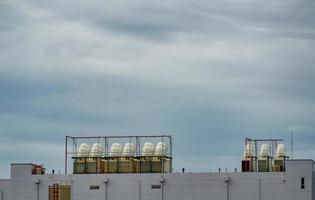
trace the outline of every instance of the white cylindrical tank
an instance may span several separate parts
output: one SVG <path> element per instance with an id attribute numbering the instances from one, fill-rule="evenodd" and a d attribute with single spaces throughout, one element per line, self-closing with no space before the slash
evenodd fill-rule
<path id="1" fill-rule="evenodd" d="M 245 145 L 244 148 L 244 158 L 249 158 L 249 157 L 253 156 L 254 153 L 253 146 L 249 143 Z"/>
<path id="2" fill-rule="evenodd" d="M 91 157 L 101 157 L 102 155 L 103 150 L 103 146 L 102 145 L 98 143 L 94 143 L 91 149 L 90 154 Z"/>
<path id="3" fill-rule="evenodd" d="M 269 155 L 269 146 L 266 144 L 262 144 L 260 150 L 260 157 L 268 157 Z"/>
<path id="4" fill-rule="evenodd" d="M 109 156 L 111 156 L 116 157 L 121 156 L 122 149 L 123 149 L 122 145 L 118 143 L 114 143 L 114 145 L 113 143 L 110 149 Z"/>
<path id="5" fill-rule="evenodd" d="M 280 144 L 278 145 L 277 146 L 276 153 L 276 157 L 279 158 L 284 157 L 286 154 L 286 149 L 284 144 Z"/>
<path id="6" fill-rule="evenodd" d="M 90 152 L 90 146 L 88 144 L 84 143 L 82 143 L 79 147 L 77 155 L 79 156 L 77 157 L 88 157 Z"/>
<path id="7" fill-rule="evenodd" d="M 136 148 L 134 144 L 132 143 L 126 143 L 123 149 L 122 156 L 134 156 L 135 154 Z"/>
<path id="8" fill-rule="evenodd" d="M 158 156 L 166 156 L 168 151 L 168 147 L 164 142 L 160 142 L 158 143 L 157 144 L 155 150 L 155 155 Z"/>
<path id="9" fill-rule="evenodd" d="M 154 154 L 155 147 L 154 144 L 153 144 L 150 142 L 146 142 L 143 147 L 142 150 L 142 156 L 153 156 Z"/>

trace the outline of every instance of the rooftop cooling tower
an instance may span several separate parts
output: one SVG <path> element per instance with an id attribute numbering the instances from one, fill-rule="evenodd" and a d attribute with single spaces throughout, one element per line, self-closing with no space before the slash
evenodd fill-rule
<path id="1" fill-rule="evenodd" d="M 280 144 L 278 145 L 277 146 L 276 153 L 276 157 L 279 158 L 284 157 L 286 154 L 286 149 L 284 144 Z"/>
<path id="2" fill-rule="evenodd" d="M 155 150 L 155 155 L 158 156 L 166 156 L 168 151 L 168 147 L 164 142 L 160 142 L 158 143 L 157 144 Z"/>
<path id="3" fill-rule="evenodd" d="M 79 147 L 77 155 L 79 156 L 77 157 L 88 157 L 90 152 L 90 146 L 88 144 L 84 143 L 82 143 Z"/>
<path id="4" fill-rule="evenodd" d="M 142 156 L 153 156 L 154 154 L 155 147 L 154 144 L 153 144 L 150 142 L 146 142 L 143 147 L 142 150 Z"/>
<path id="5" fill-rule="evenodd" d="M 98 143 L 94 143 L 91 149 L 90 154 L 91 157 L 101 157 L 102 155 L 103 150 L 103 146 L 102 145 Z"/>
<path id="6" fill-rule="evenodd" d="M 123 149 L 122 156 L 134 156 L 135 154 L 136 148 L 134 144 L 132 143 L 126 143 Z"/>
<path id="7" fill-rule="evenodd" d="M 253 145 L 252 147 L 252 145 L 248 143 L 248 144 L 245 145 L 244 150 L 244 158 L 248 158 L 254 155 Z"/>
<path id="8" fill-rule="evenodd" d="M 263 157 L 268 157 L 269 155 L 269 146 L 266 144 L 262 144 L 260 150 L 260 155 L 261 159 Z"/>
<path id="9" fill-rule="evenodd" d="M 121 156 L 121 153 L 123 149 L 122 145 L 118 143 L 114 143 L 114 145 L 113 143 L 110 149 L 109 156 L 117 157 Z"/>

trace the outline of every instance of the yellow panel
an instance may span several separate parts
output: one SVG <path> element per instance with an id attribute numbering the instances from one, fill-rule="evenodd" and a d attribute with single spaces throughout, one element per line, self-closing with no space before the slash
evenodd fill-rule
<path id="1" fill-rule="evenodd" d="M 60 185 L 59 188 L 59 200 L 70 200 L 70 190 L 71 192 L 70 186 L 66 185 Z"/>

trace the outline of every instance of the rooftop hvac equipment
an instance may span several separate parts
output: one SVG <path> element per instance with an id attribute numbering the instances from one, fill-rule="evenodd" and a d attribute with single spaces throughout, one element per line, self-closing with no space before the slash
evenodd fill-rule
<path id="1" fill-rule="evenodd" d="M 258 160 L 258 172 L 268 172 L 269 170 L 270 161 L 269 156 L 269 146 L 266 144 L 262 144 L 260 148 L 260 152 L 259 156 L 260 158 Z"/>
<path id="2" fill-rule="evenodd" d="M 113 143 L 110 149 L 109 156 L 116 157 L 120 156 L 123 148 L 121 144 L 118 143 L 114 143 L 114 145 Z"/>
<path id="3" fill-rule="evenodd" d="M 164 142 L 160 142 L 158 143 L 157 144 L 155 150 L 155 155 L 158 156 L 166 156 L 168 151 L 168 147 Z"/>
<path id="4" fill-rule="evenodd" d="M 270 156 L 269 155 L 269 146 L 266 144 L 262 144 L 260 150 L 260 156 L 261 158 L 266 157 Z"/>
<path id="5" fill-rule="evenodd" d="M 244 159 L 252 157 L 254 154 L 253 146 L 249 143 L 245 145 L 244 150 Z"/>
<path id="6" fill-rule="evenodd" d="M 91 157 L 101 157 L 102 155 L 103 150 L 103 146 L 102 145 L 98 143 L 94 143 L 91 149 L 90 154 Z"/>
<path id="7" fill-rule="evenodd" d="M 84 143 L 83 143 L 79 146 L 78 153 L 78 157 L 88 157 L 90 152 L 90 146 L 88 144 Z"/>
<path id="8" fill-rule="evenodd" d="M 172 172 L 172 137 L 169 135 L 162 135 L 124 136 L 79 136 L 78 137 L 72 136 L 65 136 L 65 173 L 67 175 L 69 155 L 73 161 L 72 169 L 74 174 L 99 173 L 150 173 L 157 172 L 155 173 Z M 157 142 L 153 144 L 152 140 Z"/>
<path id="9" fill-rule="evenodd" d="M 286 149 L 284 144 L 280 144 L 277 146 L 276 153 L 276 157 L 279 158 L 285 157 L 286 153 Z"/>
<path id="10" fill-rule="evenodd" d="M 153 144 L 150 142 L 146 142 L 143 147 L 142 150 L 142 156 L 152 156 L 154 155 L 154 151 L 155 147 L 154 144 Z"/>
<path id="11" fill-rule="evenodd" d="M 258 162 L 258 172 L 269 172 L 270 163 L 270 159 L 259 159 Z"/>
<path id="12" fill-rule="evenodd" d="M 135 145 L 132 143 L 126 143 L 123 149 L 122 156 L 131 156 L 135 155 L 136 149 Z"/>

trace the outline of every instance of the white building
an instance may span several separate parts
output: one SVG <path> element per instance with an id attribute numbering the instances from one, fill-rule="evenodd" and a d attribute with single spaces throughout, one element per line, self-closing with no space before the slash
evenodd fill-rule
<path id="1" fill-rule="evenodd" d="M 66 175 L 54 174 L 32 175 L 32 164 L 11 164 L 11 178 L 8 180 L 0 180 L 0 200 L 124 200 L 122 199 L 131 200 L 315 200 L 315 185 L 314 160 L 286 160 L 286 168 L 285 172 L 243 172 L 227 173 L 223 172 L 211 173 L 147 173 L 113 174 L 70 174 Z"/>

